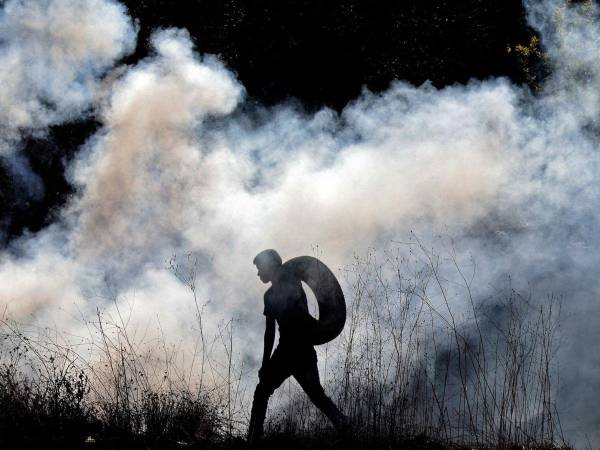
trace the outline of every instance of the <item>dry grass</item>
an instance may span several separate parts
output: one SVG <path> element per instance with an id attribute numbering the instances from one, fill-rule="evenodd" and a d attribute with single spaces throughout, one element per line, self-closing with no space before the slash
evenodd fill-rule
<path id="1" fill-rule="evenodd" d="M 271 410 L 265 447 L 302 448 L 380 448 L 554 448 L 565 445 L 554 403 L 556 380 L 554 358 L 561 303 L 553 296 L 540 304 L 506 286 L 484 300 L 474 293 L 475 265 L 460 262 L 451 246 L 442 257 L 425 248 L 416 238 L 379 261 L 375 253 L 356 259 L 343 275 L 348 304 L 348 321 L 341 338 L 319 349 L 324 385 L 353 423 L 352 439 L 337 437 L 303 394 L 289 385 L 280 391 Z M 161 359 L 133 337 L 116 303 L 116 317 L 98 310 L 95 319 L 86 321 L 90 337 L 77 347 L 44 330 L 25 329 L 6 318 L 2 319 L 0 353 L 0 443 L 3 448 L 32 445 L 98 448 L 232 448 L 243 446 L 250 397 L 244 388 L 245 368 L 237 355 L 233 320 L 221 324 L 215 336 L 208 336 L 203 323 L 203 309 L 196 295 L 195 266 L 183 271 L 174 258 L 169 269 L 190 289 L 197 313 L 198 348 L 194 348 L 194 377 L 177 367 L 177 350 L 157 341 L 149 347 L 163 346 Z"/>
<path id="2" fill-rule="evenodd" d="M 484 300 L 474 298 L 472 285 L 476 268 L 471 260 L 468 275 L 450 244 L 443 258 L 426 248 L 415 237 L 405 252 L 388 253 L 381 262 L 372 254 L 355 262 L 346 272 L 346 294 L 350 294 L 347 324 L 341 339 L 329 345 L 321 355 L 327 389 L 350 417 L 357 434 L 366 439 L 379 439 L 383 436 L 393 440 L 414 436 L 429 436 L 444 444 L 483 448 L 545 448 L 565 445 L 554 399 L 557 377 L 554 355 L 557 349 L 560 309 L 560 300 L 552 296 L 536 304 L 530 295 L 525 296 L 512 289 L 508 279 L 506 286 Z M 309 433 L 326 429 L 328 425 L 302 393 L 292 389 L 272 426 L 274 430 Z"/>

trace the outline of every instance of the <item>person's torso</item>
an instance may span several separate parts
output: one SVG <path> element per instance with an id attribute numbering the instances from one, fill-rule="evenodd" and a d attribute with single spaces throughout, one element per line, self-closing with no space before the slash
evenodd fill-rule
<path id="1" fill-rule="evenodd" d="M 290 275 L 286 275 L 265 292 L 265 315 L 273 317 L 277 322 L 279 328 L 280 338 L 280 343 L 303 343 L 307 329 L 312 319 L 308 311 L 307 299 L 300 280 Z"/>

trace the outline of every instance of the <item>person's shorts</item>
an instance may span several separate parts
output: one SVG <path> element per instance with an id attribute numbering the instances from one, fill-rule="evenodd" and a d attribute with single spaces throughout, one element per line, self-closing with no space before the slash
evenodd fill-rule
<path id="1" fill-rule="evenodd" d="M 278 388 L 289 376 L 293 376 L 298 380 L 316 376 L 318 381 L 317 357 L 316 352 L 313 346 L 308 346 L 288 345 L 280 343 L 273 353 L 270 359 L 262 371 L 260 382 L 267 386 L 271 392 Z"/>

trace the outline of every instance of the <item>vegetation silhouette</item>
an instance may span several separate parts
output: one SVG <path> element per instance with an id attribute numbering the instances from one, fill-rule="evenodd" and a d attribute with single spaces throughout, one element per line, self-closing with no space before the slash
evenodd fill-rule
<path id="1" fill-rule="evenodd" d="M 414 239 L 408 252 L 388 250 L 382 259 L 374 252 L 358 258 L 341 272 L 347 297 L 347 320 L 340 337 L 320 348 L 323 379 L 318 379 L 312 344 L 304 346 L 305 355 L 293 355 L 312 370 L 313 387 L 321 391 L 320 381 L 352 425 L 352 437 L 340 436 L 301 390 L 290 384 L 278 391 L 267 420 L 261 448 L 337 448 L 346 450 L 374 448 L 445 449 L 511 449 L 556 448 L 566 446 L 554 398 L 558 380 L 554 358 L 560 322 L 560 301 L 552 296 L 539 303 L 531 293 L 523 294 L 514 290 L 509 283 L 485 302 L 474 301 L 472 266 L 457 261 L 453 250 L 441 256 Z M 125 299 L 112 299 L 112 310 L 98 310 L 96 318 L 85 321 L 90 337 L 73 341 L 52 329 L 21 325 L 0 314 L 0 448 L 69 448 L 106 449 L 245 448 L 251 408 L 244 390 L 249 368 L 239 352 L 246 334 L 239 335 L 237 319 L 207 326 L 204 305 L 197 295 L 197 264 L 191 256 L 185 261 L 171 260 L 169 269 L 189 288 L 197 313 L 195 360 L 191 367 L 179 367 L 175 361 L 187 360 L 178 348 L 164 339 L 145 341 L 129 323 Z M 336 408 L 325 406 L 330 416 L 337 416 Z"/>

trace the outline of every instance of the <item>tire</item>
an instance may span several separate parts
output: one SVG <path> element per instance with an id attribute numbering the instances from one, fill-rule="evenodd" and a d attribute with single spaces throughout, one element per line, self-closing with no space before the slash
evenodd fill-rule
<path id="1" fill-rule="evenodd" d="M 316 298 L 319 310 L 319 318 L 314 320 L 307 331 L 308 337 L 312 345 L 320 345 L 331 341 L 341 333 L 345 324 L 346 316 L 346 307 L 344 295 L 340 285 L 332 271 L 322 262 L 318 259 L 310 256 L 300 256 L 289 260 L 282 266 L 310 287 Z"/>

